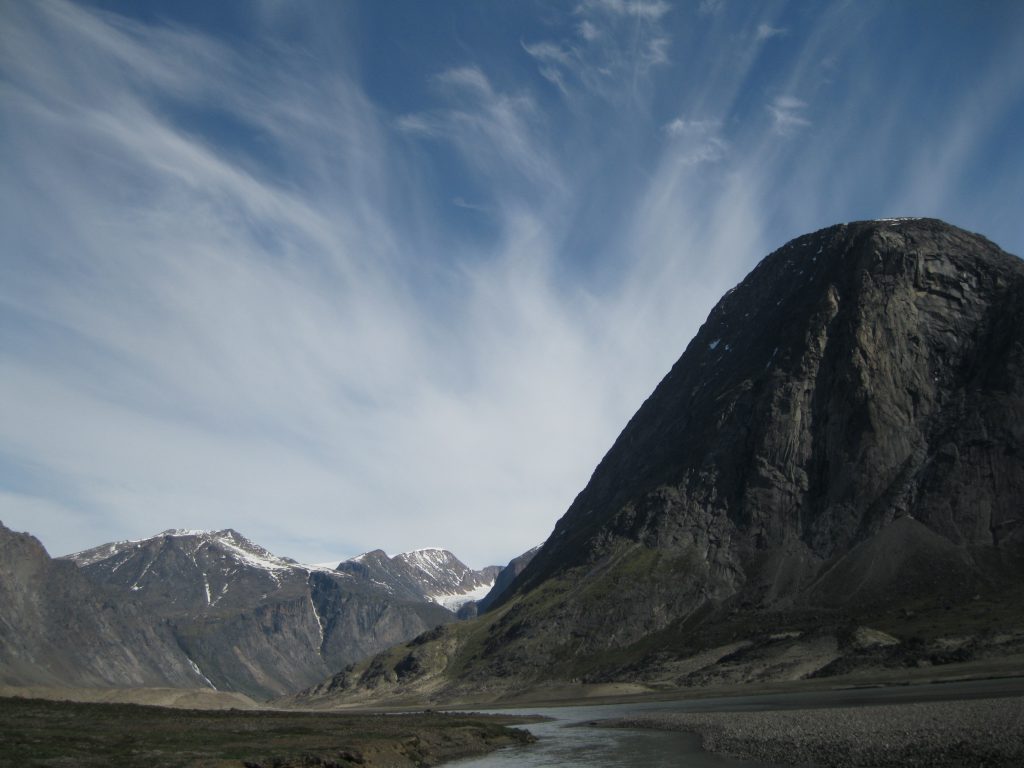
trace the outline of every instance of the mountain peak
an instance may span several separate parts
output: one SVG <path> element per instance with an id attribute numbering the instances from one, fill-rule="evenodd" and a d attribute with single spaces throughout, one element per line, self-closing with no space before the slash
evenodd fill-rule
<path id="1" fill-rule="evenodd" d="M 383 590 L 330 568 L 314 568 L 274 555 L 234 530 L 170 529 L 140 541 L 113 542 L 54 562 L 30 536 L 12 534 L 0 528 L 0 615 L 0 678 L 30 682 L 76 681 L 88 685 L 136 685 L 142 682 L 239 690 L 258 696 L 278 695 L 315 682 L 329 671 L 455 618 L 437 605 L 396 600 Z M 33 595 L 26 604 L 20 594 Z"/>
<path id="2" fill-rule="evenodd" d="M 715 527 L 713 538 L 747 538 L 754 549 L 800 543 L 811 557 L 827 557 L 870 535 L 901 509 L 905 515 L 923 503 L 916 490 L 938 481 L 929 473 L 944 433 L 977 408 L 972 392 L 994 386 L 1018 386 L 1014 323 L 1020 314 L 1023 263 L 982 237 L 931 218 L 853 222 L 832 226 L 794 239 L 764 258 L 745 279 L 722 298 L 675 365 L 627 425 L 518 584 L 526 589 L 559 571 L 594 560 L 610 541 L 622 537 L 661 547 L 691 537 L 692 525 Z M 915 514 L 957 541 L 991 540 L 982 530 L 955 521 L 975 517 L 962 503 L 928 495 L 927 508 Z M 990 430 L 1016 443 L 1006 424 L 994 423 Z M 739 562 L 731 562 L 723 572 L 738 572 Z M 1005 469 L 1015 476 L 1021 468 L 1013 462 Z"/>
<path id="3" fill-rule="evenodd" d="M 484 597 L 493 585 L 500 567 L 494 566 L 477 571 L 466 566 L 451 552 L 443 548 L 429 547 L 401 553 L 389 558 L 383 549 L 365 553 L 340 564 L 338 569 L 388 589 L 397 597 L 432 601 L 454 611 L 466 603 Z"/>
<path id="4" fill-rule="evenodd" d="M 208 607 L 218 606 L 244 572 L 253 584 L 251 591 L 260 589 L 259 584 L 264 584 L 263 592 L 276 590 L 285 578 L 305 580 L 312 571 L 334 571 L 327 567 L 302 565 L 289 558 L 278 556 L 250 540 L 236 530 L 229 528 L 215 531 L 191 529 L 169 529 L 146 539 L 114 542 L 66 556 L 81 568 L 116 572 L 118 584 L 122 581 L 133 592 L 146 592 L 151 586 L 160 592 L 172 581 L 182 594 L 166 596 L 171 600 L 187 600 L 183 595 L 192 595 L 194 600 L 202 597 Z"/>

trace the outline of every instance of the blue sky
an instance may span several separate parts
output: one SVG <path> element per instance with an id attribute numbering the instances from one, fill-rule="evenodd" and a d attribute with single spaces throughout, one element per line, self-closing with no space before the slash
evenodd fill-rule
<path id="1" fill-rule="evenodd" d="M 935 216 L 986 235 L 1010 252 L 1023 253 L 1024 4 L 1017 2 L 791 2 L 619 0 L 520 2 L 1 3 L 0 31 L 0 520 L 38 535 L 54 555 L 175 527 L 236 528 L 277 553 L 316 563 L 379 547 L 391 552 L 444 545 L 474 566 L 504 562 L 545 538 L 625 423 L 680 354 L 717 299 L 765 255 L 792 237 L 841 221 L 894 216 Z"/>

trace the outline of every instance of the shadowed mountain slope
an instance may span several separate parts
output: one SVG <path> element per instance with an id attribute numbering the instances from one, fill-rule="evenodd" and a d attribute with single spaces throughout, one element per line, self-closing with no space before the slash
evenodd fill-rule
<path id="1" fill-rule="evenodd" d="M 437 548 L 425 548 L 389 557 L 383 550 L 374 550 L 342 562 L 337 567 L 337 572 L 349 575 L 355 579 L 376 586 L 401 599 L 433 602 L 455 612 L 463 605 L 487 594 L 501 570 L 501 566 L 488 566 L 480 570 L 471 569 L 449 551 Z"/>
<path id="2" fill-rule="evenodd" d="M 178 646 L 168 625 L 150 621 L 139 604 L 121 599 L 115 592 L 97 589 L 71 562 L 51 559 L 39 541 L 28 534 L 12 532 L 0 523 L 0 683 L 7 685 L 75 685 L 87 687 L 142 686 L 204 687 L 205 683 L 191 666 L 185 652 Z"/>
<path id="3" fill-rule="evenodd" d="M 478 601 L 477 607 L 480 612 L 488 610 L 497 600 L 503 594 L 509 589 L 516 579 L 526 568 L 540 549 L 540 544 L 511 560 L 499 573 L 491 589 L 483 598 Z"/>

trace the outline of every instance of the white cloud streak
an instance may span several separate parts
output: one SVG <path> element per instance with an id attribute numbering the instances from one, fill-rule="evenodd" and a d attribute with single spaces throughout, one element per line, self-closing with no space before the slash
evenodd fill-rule
<path id="1" fill-rule="evenodd" d="M 779 96 L 766 106 L 772 118 L 774 130 L 778 135 L 789 135 L 800 129 L 811 125 L 811 121 L 803 115 L 808 105 L 805 101 L 789 96 Z"/>
<path id="2" fill-rule="evenodd" d="M 699 14 L 707 16 L 720 14 L 726 8 L 726 0 L 701 0 L 698 7 Z"/>
<path id="3" fill-rule="evenodd" d="M 390 114 L 378 106 L 344 66 L 310 72 L 303 48 L 233 49 L 191 29 L 140 23 L 63 2 L 3 6 L 0 47 L 4 179 L 0 184 L 0 429 L 0 520 L 39 534 L 54 554 L 173 527 L 235 527 L 279 553 L 321 562 L 377 546 L 394 552 L 440 541 L 476 565 L 507 560 L 544 538 L 630 415 L 676 359 L 717 298 L 784 237 L 855 216 L 937 212 L 955 221 L 998 198 L 998 189 L 965 205 L 951 182 L 975 167 L 987 137 L 1012 113 L 1020 86 L 1019 57 L 1008 44 L 950 106 L 961 119 L 915 132 L 918 149 L 901 156 L 905 107 L 920 81 L 909 73 L 882 105 L 858 95 L 825 110 L 821 57 L 857 49 L 857 31 L 833 8 L 806 39 L 790 28 L 793 61 L 752 96 L 745 86 L 756 66 L 749 40 L 775 36 L 752 8 L 730 36 L 707 41 L 720 55 L 711 66 L 685 59 L 655 108 L 655 80 L 694 48 L 665 2 L 595 1 L 580 3 L 558 33 L 522 41 L 522 55 L 554 86 L 510 84 L 481 61 L 442 66 L 422 83 L 430 105 Z M 701 5 L 715 26 L 734 10 L 721 2 Z M 886 159 L 881 170 L 861 161 L 866 151 Z"/>
<path id="4" fill-rule="evenodd" d="M 462 67 L 444 71 L 434 77 L 434 81 L 446 98 L 453 104 L 451 108 L 428 113 L 404 115 L 395 124 L 403 131 L 453 143 L 480 173 L 497 173 L 506 178 L 510 170 L 534 185 L 557 188 L 561 182 L 554 173 L 556 167 L 535 140 L 538 113 L 530 96 L 503 94 L 495 91 L 485 74 L 477 67 Z M 497 157 L 503 162 L 494 163 Z"/>
<path id="5" fill-rule="evenodd" d="M 621 16 L 627 16 L 647 20 L 658 20 L 671 10 L 671 6 L 662 0 L 584 0 L 579 7 L 579 11 L 598 11 Z"/>
<path id="6" fill-rule="evenodd" d="M 523 42 L 523 48 L 537 63 L 539 73 L 550 82 L 570 101 L 578 100 L 577 91 L 598 96 L 611 103 L 636 102 L 639 96 L 639 87 L 651 70 L 669 63 L 669 53 L 672 42 L 663 25 L 663 17 L 673 9 L 667 3 L 638 0 L 587 0 L 576 7 L 575 15 L 581 19 L 574 27 L 575 35 L 556 41 Z"/>
<path id="7" fill-rule="evenodd" d="M 755 35 L 755 40 L 759 42 L 787 34 L 787 30 L 782 28 L 773 27 L 765 22 L 758 25 Z"/>

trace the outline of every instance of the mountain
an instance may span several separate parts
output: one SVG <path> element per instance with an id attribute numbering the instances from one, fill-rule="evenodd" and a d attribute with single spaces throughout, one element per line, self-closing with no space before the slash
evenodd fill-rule
<path id="1" fill-rule="evenodd" d="M 28 534 L 13 532 L 0 524 L 0 684 L 19 686 L 31 685 L 96 687 L 145 686 L 200 687 L 205 684 L 165 623 L 151 621 L 139 604 L 122 600 L 116 592 L 98 589 L 70 562 L 51 559 L 39 541 Z"/>
<path id="2" fill-rule="evenodd" d="M 927 664 L 1024 652 L 1024 336 L 1024 263 L 982 237 L 927 218 L 841 224 L 795 239 L 767 257 L 718 303 L 676 364 L 635 414 L 529 565 L 477 620 L 440 628 L 337 675 L 304 695 L 352 700 L 487 696 L 553 683 L 623 681 L 655 687 L 838 674 L 862 666 Z"/>
<path id="3" fill-rule="evenodd" d="M 455 612 L 465 603 L 479 599 L 489 592 L 501 570 L 501 566 L 488 566 L 481 570 L 470 569 L 448 550 L 434 548 L 425 548 L 389 557 L 383 550 L 375 550 L 344 561 L 337 566 L 337 571 L 382 588 L 397 598 L 433 602 Z"/>
<path id="4" fill-rule="evenodd" d="M 212 532 L 173 529 L 144 540 L 115 542 L 68 556 L 82 576 L 105 593 L 136 604 L 146 618 L 161 623 L 204 684 L 222 690 L 237 691 L 263 698 L 291 692 L 319 680 L 332 670 L 455 618 L 440 606 L 395 597 L 387 591 L 346 574 L 277 557 L 231 529 Z"/>
<path id="5" fill-rule="evenodd" d="M 511 560 L 498 574 L 490 591 L 482 598 L 477 601 L 477 612 L 484 612 L 503 594 L 509 589 L 515 580 L 526 568 L 540 549 L 540 544 Z"/>

